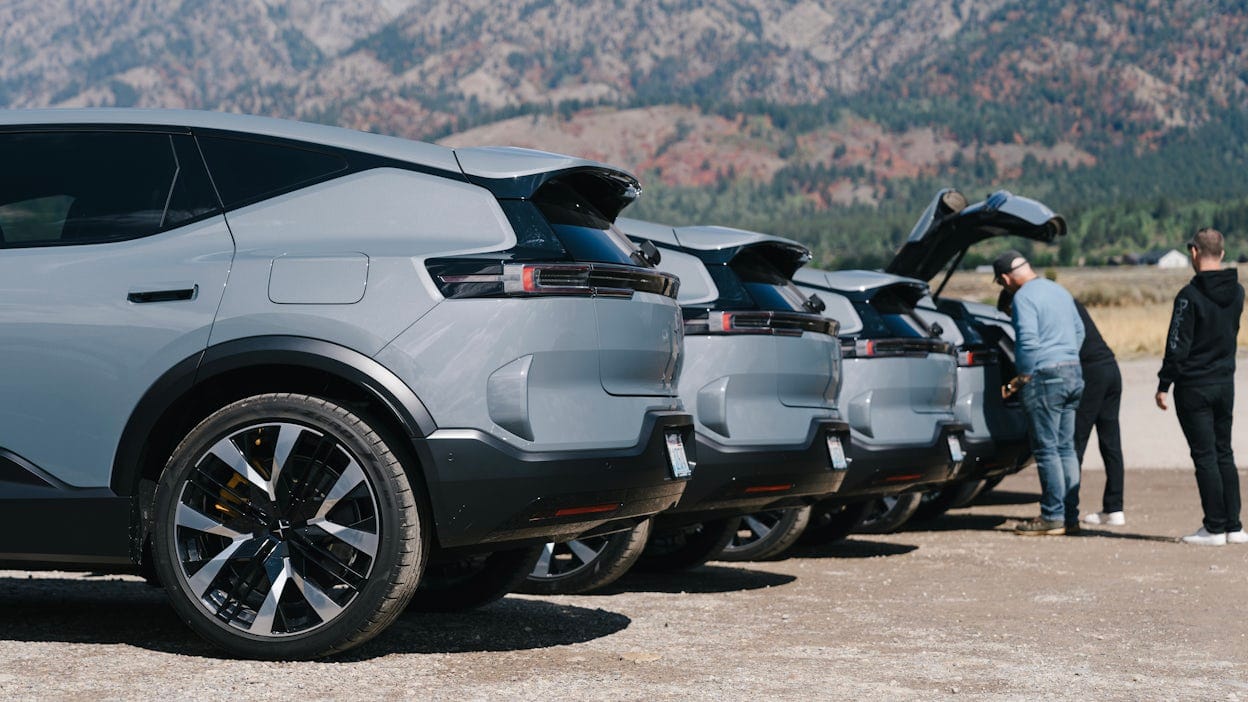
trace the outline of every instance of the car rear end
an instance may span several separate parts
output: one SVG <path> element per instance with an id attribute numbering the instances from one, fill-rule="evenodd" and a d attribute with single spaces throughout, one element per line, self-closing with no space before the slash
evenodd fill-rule
<path id="1" fill-rule="evenodd" d="M 717 227 L 687 227 L 658 232 L 636 221 L 623 221 L 622 228 L 636 238 L 649 237 L 662 253 L 661 267 L 681 275 L 685 339 L 685 360 L 680 382 L 680 397 L 695 416 L 698 466 L 684 496 L 675 508 L 659 516 L 662 527 L 744 514 L 764 509 L 804 505 L 838 490 L 847 468 L 844 452 L 849 429 L 836 413 L 835 399 L 841 369 L 835 322 L 813 311 L 816 306 L 792 284 L 792 273 L 809 259 L 809 252 L 797 243 L 751 232 Z"/>
<path id="2" fill-rule="evenodd" d="M 956 418 L 954 406 L 957 378 L 957 359 L 954 346 L 943 339 L 915 313 L 915 305 L 927 290 L 924 284 L 917 281 L 865 271 L 834 272 L 803 271 L 795 277 L 805 290 L 821 295 L 829 302 L 825 314 L 841 319 L 842 382 L 838 405 L 852 432 L 847 452 L 851 468 L 837 498 L 852 499 L 899 493 L 940 485 L 958 477 L 965 460 L 965 426 Z"/>
<path id="3" fill-rule="evenodd" d="M 1017 374 L 1014 364 L 1012 326 L 1008 317 L 988 305 L 952 299 L 933 300 L 925 298 L 919 313 L 939 315 L 953 324 L 955 337 L 946 337 L 958 347 L 958 392 L 955 409 L 958 419 L 968 427 L 967 438 L 968 469 L 963 477 L 969 480 L 990 479 L 1017 472 L 1026 466 L 1031 458 L 1025 418 L 1020 396 L 1001 399 L 1000 388 Z M 940 312 L 930 312 L 934 306 Z"/>
<path id="4" fill-rule="evenodd" d="M 546 155 L 518 150 L 469 149 L 456 152 L 469 180 L 495 193 L 500 215 L 515 232 L 515 245 L 503 251 L 471 252 L 422 261 L 428 282 L 441 300 L 377 356 L 417 391 L 438 428 L 416 444 L 431 493 L 438 546 L 448 550 L 486 544 L 493 548 L 628 528 L 679 501 L 693 464 L 693 426 L 675 391 L 684 348 L 682 322 L 676 300 L 678 279 L 655 270 L 640 252 L 612 226 L 615 215 L 640 191 L 630 175 L 598 164 L 576 163 L 543 170 Z"/>

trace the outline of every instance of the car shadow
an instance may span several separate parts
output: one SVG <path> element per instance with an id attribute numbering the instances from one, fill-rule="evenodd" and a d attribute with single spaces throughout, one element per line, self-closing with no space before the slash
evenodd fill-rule
<path id="1" fill-rule="evenodd" d="M 1041 496 L 1039 493 L 1010 491 L 995 489 L 978 497 L 971 503 L 976 506 L 1011 505 L 1018 505 L 1035 503 L 1039 502 Z"/>
<path id="2" fill-rule="evenodd" d="M 588 596 L 611 595 L 629 592 L 654 593 L 682 593 L 711 594 L 761 589 L 787 584 L 796 580 L 795 576 L 774 573 L 724 565 L 704 565 L 687 571 L 657 572 L 631 571 L 611 585 L 588 594 Z"/>
<path id="3" fill-rule="evenodd" d="M 395 653 L 422 654 L 520 651 L 583 643 L 619 632 L 631 625 L 631 619 L 625 615 L 597 608 L 588 608 L 517 597 L 507 597 L 478 609 L 460 612 L 440 613 L 407 612 L 375 639 L 332 660 L 343 661 L 358 661 Z"/>
<path id="4" fill-rule="evenodd" d="M 849 538 L 829 544 L 814 546 L 797 546 L 789 551 L 789 556 L 793 558 L 841 558 L 848 559 L 903 555 L 917 550 L 919 546 L 908 544 L 899 544 L 890 542 L 865 540 L 853 538 Z"/>
<path id="5" fill-rule="evenodd" d="M 234 657 L 200 639 L 178 618 L 163 591 L 133 580 L 0 577 L 0 641 L 121 644 L 172 654 L 223 659 Z M 585 642 L 619 632 L 632 624 L 629 617 L 609 611 L 510 597 L 474 611 L 443 614 L 406 612 L 373 640 L 327 661 L 357 661 L 398 653 L 442 653 L 493 652 L 538 649 Z"/>

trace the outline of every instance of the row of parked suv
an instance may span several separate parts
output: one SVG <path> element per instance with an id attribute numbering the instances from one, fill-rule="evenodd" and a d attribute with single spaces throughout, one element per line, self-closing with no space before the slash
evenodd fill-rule
<path id="1" fill-rule="evenodd" d="M 641 192 L 632 174 L 589 160 L 514 148 L 453 149 L 329 127 L 242 116 L 180 111 L 84 110 L 0 113 L 0 552 L 0 567 L 137 572 L 167 589 L 173 607 L 196 632 L 239 656 L 305 659 L 344 650 L 379 633 L 405 609 L 454 609 L 481 605 L 511 591 L 582 592 L 605 586 L 633 567 L 683 569 L 713 558 L 775 557 L 799 539 L 830 542 L 856 529 L 895 530 L 917 509 L 933 513 L 968 500 L 986 482 L 1022 467 L 1028 456 L 1019 411 L 994 391 L 1013 372 L 1009 320 L 987 306 L 942 298 L 926 282 L 957 267 L 967 247 L 989 236 L 1016 235 L 1047 242 L 1064 233 L 1062 220 L 1038 203 L 1001 192 L 971 206 L 955 191 L 940 192 L 887 272 L 805 270 L 811 253 L 789 239 L 718 227 L 671 227 L 617 217 Z"/>

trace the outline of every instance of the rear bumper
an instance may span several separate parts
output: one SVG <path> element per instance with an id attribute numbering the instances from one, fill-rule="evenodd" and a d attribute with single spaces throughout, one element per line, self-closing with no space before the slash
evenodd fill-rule
<path id="1" fill-rule="evenodd" d="M 683 496 L 677 506 L 659 517 L 664 525 L 751 513 L 759 510 L 807 504 L 836 492 L 844 481 L 847 471 L 833 467 L 828 445 L 828 435 L 839 437 L 842 447 L 848 449 L 849 429 L 847 423 L 836 420 L 820 419 L 812 422 L 805 440 L 795 445 L 726 446 L 697 433 L 697 466 Z"/>
<path id="2" fill-rule="evenodd" d="M 992 478 L 1011 474 L 1022 470 L 1031 460 L 1030 444 L 1026 438 L 1003 441 L 995 441 L 991 439 L 967 440 L 967 461 L 959 475 L 959 479 L 976 480 Z"/>
<path id="3" fill-rule="evenodd" d="M 528 452 L 511 447 L 478 430 L 438 430 L 416 445 L 424 464 L 432 503 L 437 546 L 447 548 L 571 539 L 586 532 L 625 528 L 670 507 L 680 499 L 689 480 L 674 478 L 668 458 L 665 433 L 680 433 L 690 461 L 696 460 L 692 417 L 684 412 L 648 411 L 637 445 L 626 449 L 546 452 Z"/>
<path id="4" fill-rule="evenodd" d="M 964 427 L 958 423 L 949 422 L 942 424 L 935 440 L 931 444 L 875 447 L 852 441 L 847 452 L 850 462 L 845 480 L 835 498 L 866 498 L 912 491 L 940 485 L 961 478 L 966 461 L 953 463 L 948 439 L 955 435 L 965 450 Z"/>

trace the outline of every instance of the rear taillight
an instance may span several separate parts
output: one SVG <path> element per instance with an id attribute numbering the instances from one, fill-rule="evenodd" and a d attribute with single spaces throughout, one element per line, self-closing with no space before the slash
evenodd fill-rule
<path id="1" fill-rule="evenodd" d="M 932 339 L 869 339 L 867 340 L 843 340 L 841 344 L 842 358 L 903 357 L 924 357 L 930 354 L 953 354 L 955 348 L 948 342 Z"/>
<path id="2" fill-rule="evenodd" d="M 694 316 L 685 318 L 685 335 L 728 334 L 760 334 L 784 336 L 801 336 L 805 331 L 835 336 L 839 330 L 839 322 L 819 315 L 776 311 L 709 311 L 703 317 L 701 312 L 693 311 Z"/>
<path id="3" fill-rule="evenodd" d="M 584 263 L 502 263 L 465 260 L 432 260 L 426 265 L 435 283 L 446 298 L 458 298 L 537 296 L 575 296 L 628 298 L 638 291 L 676 298 L 679 282 L 675 276 L 657 271 L 610 264 Z"/>
<path id="4" fill-rule="evenodd" d="M 998 362 L 998 354 L 995 350 L 983 349 L 967 350 L 958 352 L 958 365 L 962 367 L 971 367 L 993 365 Z"/>

